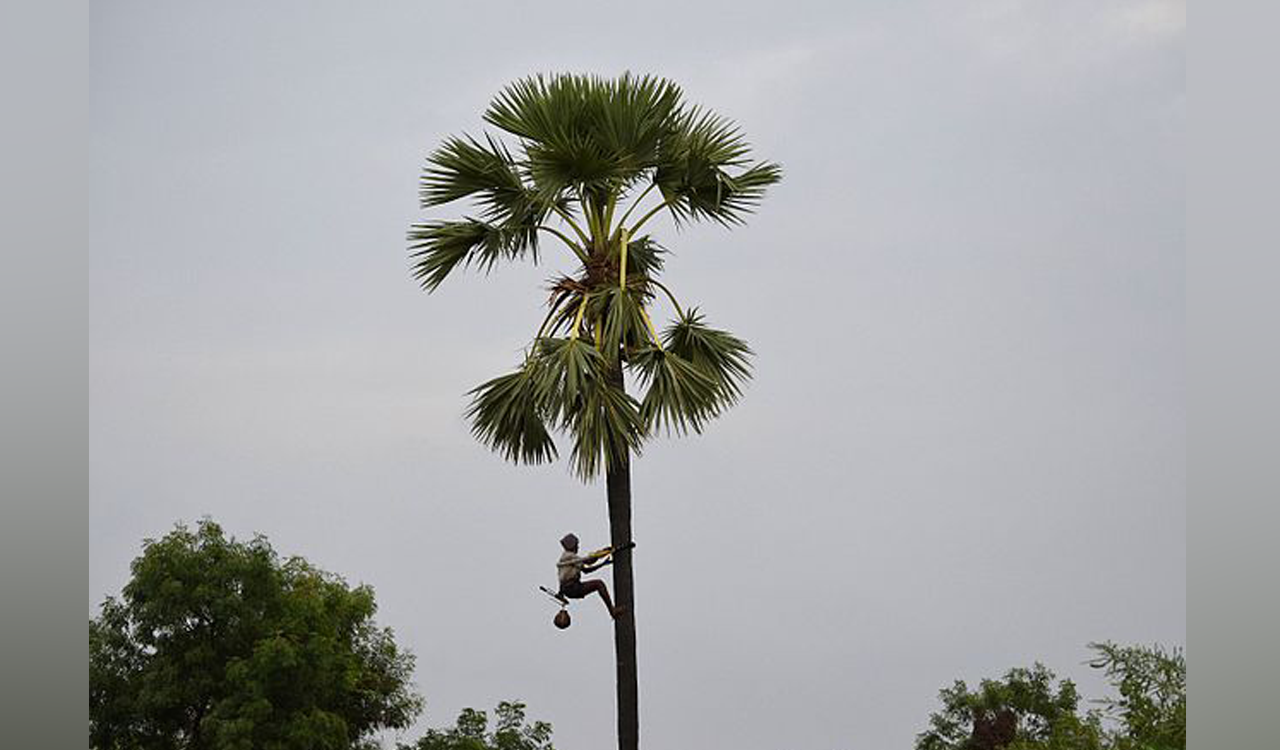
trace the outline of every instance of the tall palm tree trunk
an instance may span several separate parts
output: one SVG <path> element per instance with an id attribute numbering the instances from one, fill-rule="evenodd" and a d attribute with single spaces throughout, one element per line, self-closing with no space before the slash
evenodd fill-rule
<path id="1" fill-rule="evenodd" d="M 625 549 L 614 554 L 613 575 L 616 604 L 626 610 L 614 620 L 615 638 L 617 706 L 619 750 L 638 750 L 639 736 L 638 701 L 634 592 L 632 549 Z M 629 456 L 625 456 L 615 465 L 609 464 L 606 479 L 612 546 L 619 548 L 632 540 L 630 462 Z M 614 384 L 624 387 L 622 372 L 620 367 L 612 376 Z"/>
<path id="2" fill-rule="evenodd" d="M 614 554 L 613 579 L 617 605 L 626 609 L 614 622 L 616 663 L 619 750 L 637 750 L 639 730 L 638 709 L 638 690 L 632 549 L 627 549 Z M 631 499 L 629 461 L 625 461 L 622 466 L 610 468 L 607 473 L 608 502 L 612 544 L 617 548 L 631 540 Z"/>

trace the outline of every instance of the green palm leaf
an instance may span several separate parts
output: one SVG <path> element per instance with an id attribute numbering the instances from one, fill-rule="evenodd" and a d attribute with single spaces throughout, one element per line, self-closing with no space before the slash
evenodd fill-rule
<path id="1" fill-rule="evenodd" d="M 524 228 L 498 226 L 471 218 L 466 218 L 460 221 L 436 221 L 413 225 L 409 235 L 413 274 L 427 291 L 434 290 L 457 266 L 474 264 L 488 271 L 501 258 L 515 259 L 537 247 L 529 243 L 528 234 Z"/>
<path id="2" fill-rule="evenodd" d="M 558 453 L 547 428 L 544 400 L 533 375 L 526 367 L 518 371 L 494 378 L 469 392 L 473 399 L 466 413 L 472 424 L 472 433 L 476 438 L 506 459 L 518 463 L 539 464 L 553 460 Z"/>
<path id="3" fill-rule="evenodd" d="M 621 352 L 641 347 L 648 347 L 652 342 L 652 336 L 642 312 L 641 302 L 636 299 L 636 293 L 629 289 L 610 287 L 597 294 L 588 304 L 588 308 L 594 319 L 600 322 L 602 337 L 600 349 L 609 362 L 617 361 Z"/>
<path id="4" fill-rule="evenodd" d="M 651 277 L 656 276 L 662 271 L 664 264 L 664 256 L 668 251 L 648 235 L 643 235 L 637 238 L 630 239 L 628 246 L 628 277 L 634 274 L 643 277 Z"/>
<path id="5" fill-rule="evenodd" d="M 598 381 L 584 392 L 580 408 L 570 416 L 569 427 L 574 443 L 571 455 L 571 463 L 576 474 L 585 481 L 595 478 L 607 467 L 621 465 L 631 455 L 639 455 L 644 433 L 644 426 L 637 402 L 619 386 L 605 381 Z"/>
<path id="6" fill-rule="evenodd" d="M 530 365 L 540 400 L 544 404 L 549 421 L 563 428 L 570 428 L 578 411 L 583 407 L 583 395 L 604 381 L 604 359 L 598 350 L 582 339 L 568 338 L 543 338 L 538 342 Z"/>
<path id="7" fill-rule="evenodd" d="M 485 121 L 521 138 L 526 143 L 527 169 L 542 190 L 559 191 L 573 186 L 582 190 L 620 188 L 640 178 L 643 172 L 656 164 L 659 146 L 669 127 L 669 119 L 679 106 L 680 89 L 669 81 L 649 76 L 637 77 L 626 74 L 612 81 L 595 76 L 532 76 L 508 86 L 494 100 L 485 114 Z"/>
<path id="8" fill-rule="evenodd" d="M 443 145 L 430 155 L 420 183 L 421 202 L 424 207 L 440 205 L 464 198 L 473 198 L 481 210 L 481 219 L 504 232 L 503 242 L 511 246 L 506 248 L 512 256 L 519 256 L 528 250 L 537 251 L 537 228 L 554 209 L 567 209 L 567 200 L 546 193 L 534 185 L 528 184 L 522 174 L 522 169 L 505 146 L 487 134 L 484 145 L 470 137 L 447 139 Z"/>
<path id="9" fill-rule="evenodd" d="M 643 386 L 647 389 L 639 411 L 649 432 L 656 428 L 671 433 L 701 432 L 705 423 L 717 413 L 720 400 L 718 383 L 693 364 L 674 352 L 651 347 L 636 353 L 631 360 L 634 369 L 639 372 Z"/>
<path id="10" fill-rule="evenodd" d="M 500 208 L 505 206 L 526 189 L 515 162 L 505 147 L 491 137 L 487 137 L 487 144 L 481 144 L 469 136 L 464 138 L 450 137 L 428 157 L 428 165 L 424 170 L 420 183 L 420 196 L 423 207 L 439 206 L 468 196 L 478 196 L 484 203 Z"/>
<path id="11" fill-rule="evenodd" d="M 709 378 L 715 385 L 715 406 L 711 414 L 716 415 L 733 404 L 740 398 L 743 386 L 751 377 L 750 359 L 753 354 L 746 343 L 728 332 L 706 326 L 697 308 L 692 308 L 664 331 L 663 340 L 667 349 L 690 363 Z"/>
<path id="12" fill-rule="evenodd" d="M 660 159 L 653 177 L 676 220 L 685 221 L 709 219 L 725 225 L 741 224 L 764 196 L 766 187 L 781 180 L 781 166 L 765 162 L 752 165 L 748 156 L 750 148 L 740 130 L 727 119 L 706 111 L 695 108 L 682 113 L 674 122 L 671 131 L 663 141 Z"/>

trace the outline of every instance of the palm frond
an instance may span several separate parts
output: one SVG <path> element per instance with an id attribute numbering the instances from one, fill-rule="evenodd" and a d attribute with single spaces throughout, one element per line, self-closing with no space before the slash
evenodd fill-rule
<path id="1" fill-rule="evenodd" d="M 413 261 L 413 275 L 427 291 L 433 290 L 458 266 L 465 263 L 474 249 L 484 244 L 490 230 L 483 222 L 465 220 L 456 222 L 436 221 L 413 225 L 409 233 L 411 257 Z"/>
<path id="2" fill-rule="evenodd" d="M 603 190 L 628 178 L 628 172 L 620 166 L 613 154 L 598 141 L 584 134 L 568 134 L 550 143 L 530 143 L 526 145 L 527 167 L 532 178 L 546 195 L 555 195 L 571 188 L 577 188 L 582 191 L 594 189 Z"/>
<path id="3" fill-rule="evenodd" d="M 488 134 L 484 145 L 469 136 L 464 138 L 452 137 L 428 157 L 428 163 L 420 182 L 420 194 L 423 207 L 440 205 L 464 198 L 473 198 L 481 211 L 481 219 L 504 230 L 520 252 L 530 249 L 537 250 L 537 226 L 557 207 L 567 208 L 567 200 L 539 189 L 536 184 L 529 184 L 522 175 L 523 169 L 503 144 Z"/>
<path id="4" fill-rule="evenodd" d="M 478 194 L 482 200 L 501 203 L 509 196 L 521 193 L 525 188 L 516 163 L 504 146 L 491 137 L 487 137 L 487 145 L 469 137 L 448 137 L 442 145 L 429 155 L 420 182 L 420 196 L 423 207 L 437 206 Z"/>
<path id="5" fill-rule="evenodd" d="M 706 326 L 697 308 L 692 308 L 663 332 L 663 339 L 666 349 L 690 363 L 715 384 L 715 406 L 711 413 L 717 415 L 740 398 L 743 386 L 751 377 L 751 350 L 745 342 L 728 332 Z"/>
<path id="6" fill-rule="evenodd" d="M 637 402 L 618 385 L 610 381 L 606 374 L 607 362 L 593 345 L 583 339 L 547 337 L 538 341 L 526 368 L 533 398 L 546 422 L 570 433 L 574 441 L 571 462 L 576 473 L 585 480 L 593 478 L 610 463 L 638 451 L 642 441 L 644 429 Z"/>
<path id="7" fill-rule="evenodd" d="M 550 314 L 549 324 L 546 329 L 545 336 L 551 337 L 564 333 L 570 335 L 572 326 L 576 318 L 585 290 L 575 292 L 563 292 L 552 299 L 553 309 Z"/>
<path id="8" fill-rule="evenodd" d="M 533 376 L 541 401 L 545 406 L 548 421 L 563 428 L 568 428 L 572 423 L 575 415 L 582 406 L 583 394 L 594 388 L 604 380 L 604 361 L 599 351 L 583 339 L 546 337 L 536 342 L 531 360 Z"/>
<path id="9" fill-rule="evenodd" d="M 601 352 L 609 362 L 617 361 L 620 351 L 649 346 L 652 342 L 652 336 L 641 310 L 641 302 L 636 299 L 634 290 L 611 287 L 596 295 L 588 303 L 588 312 L 601 328 Z"/>
<path id="10" fill-rule="evenodd" d="M 585 481 L 597 477 L 603 469 L 619 465 L 631 455 L 639 455 L 644 433 L 644 426 L 637 402 L 619 386 L 605 381 L 596 381 L 593 387 L 584 391 L 581 406 L 572 416 L 569 429 L 574 441 L 570 459 L 576 474 Z"/>
<path id="11" fill-rule="evenodd" d="M 730 121 L 711 112 L 695 108 L 681 113 L 662 142 L 661 155 L 653 177 L 677 222 L 709 219 L 727 226 L 743 223 L 763 197 L 768 186 L 779 181 L 782 175 L 780 166 L 771 162 L 750 163 L 750 148 L 739 128 Z"/>
<path id="12" fill-rule="evenodd" d="M 717 382 L 689 361 L 672 351 L 651 347 L 634 354 L 629 361 L 640 376 L 642 387 L 647 388 L 639 410 L 647 431 L 652 432 L 656 428 L 665 430 L 669 434 L 673 432 L 686 433 L 691 430 L 701 434 L 704 424 L 718 413 L 721 401 Z"/>
<path id="13" fill-rule="evenodd" d="M 536 253 L 536 246 L 530 245 L 525 231 L 519 227 L 512 228 L 494 225 L 471 218 L 458 221 L 436 221 L 413 225 L 408 235 L 414 276 L 427 291 L 433 291 L 457 266 L 474 264 L 488 271 L 498 260 L 516 258 L 531 250 Z"/>
<path id="14" fill-rule="evenodd" d="M 531 76 L 511 84 L 494 99 L 484 116 L 487 122 L 517 136 L 525 142 L 528 170 L 541 189 L 554 192 L 568 188 L 619 188 L 635 180 L 656 163 L 660 143 L 668 128 L 669 119 L 679 106 L 681 92 L 676 85 L 660 77 L 624 75 L 615 79 L 579 75 Z"/>
<path id="15" fill-rule="evenodd" d="M 516 463 L 539 464 L 553 460 L 558 453 L 547 428 L 543 401 L 532 373 L 526 367 L 520 370 L 493 379 L 470 391 L 473 401 L 465 414 L 472 423 L 472 433 L 477 439 L 508 460 Z"/>
<path id="16" fill-rule="evenodd" d="M 734 223 L 743 223 L 745 216 L 753 212 L 765 196 L 768 187 L 780 181 L 782 177 L 782 169 L 780 165 L 770 162 L 761 162 L 750 167 L 737 175 L 724 177 L 724 189 L 718 194 L 718 203 L 710 203 L 705 206 L 699 205 L 697 209 L 725 224 Z"/>
<path id="17" fill-rule="evenodd" d="M 665 261 L 663 257 L 667 253 L 667 249 L 647 235 L 643 235 L 639 237 L 630 239 L 627 250 L 628 256 L 628 277 L 633 273 L 646 277 L 656 276 L 662 271 Z"/>

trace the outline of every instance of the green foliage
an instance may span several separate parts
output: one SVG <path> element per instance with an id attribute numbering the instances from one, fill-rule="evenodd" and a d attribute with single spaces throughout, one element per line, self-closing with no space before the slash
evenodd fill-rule
<path id="1" fill-rule="evenodd" d="M 519 369 L 474 388 L 468 414 L 476 437 L 508 460 L 537 464 L 558 456 L 552 432 L 567 432 L 572 442 L 571 467 L 585 480 L 636 452 L 655 431 L 698 432 L 738 400 L 750 375 L 750 348 L 732 334 L 706 326 L 695 308 L 687 313 L 658 278 L 666 250 L 640 229 L 649 218 L 665 210 L 677 223 L 708 220 L 727 226 L 741 224 L 781 175 L 779 165 L 753 160 L 742 132 L 730 121 L 703 108 L 685 105 L 680 88 L 665 79 L 627 75 L 612 79 L 579 75 L 535 76 L 515 82 L 497 95 L 483 116 L 487 123 L 516 138 L 519 146 L 510 149 L 496 136 L 449 138 L 428 157 L 420 192 L 424 208 L 470 199 L 480 216 L 415 224 L 409 234 L 414 276 L 430 292 L 456 268 L 473 264 L 487 270 L 499 260 L 539 257 L 539 241 L 549 236 L 568 247 L 577 266 L 576 274 L 553 279 L 548 313 Z M 672 301 L 678 318 L 660 338 L 648 310 L 660 292 Z M 627 372 L 646 390 L 638 399 L 626 392 Z"/>
<path id="2" fill-rule="evenodd" d="M 1077 711 L 1079 699 L 1074 683 L 1063 679 L 1054 686 L 1054 674 L 1038 662 L 1032 669 L 1018 668 L 1009 670 L 1002 680 L 985 680 L 973 691 L 962 680 L 939 693 L 944 709 L 930 717 L 931 728 L 917 737 L 916 750 L 1102 750 L 1102 732 L 1100 717 L 1093 712 L 1081 717 Z"/>
<path id="3" fill-rule="evenodd" d="M 553 193 L 573 188 L 602 191 L 627 185 L 639 179 L 658 163 L 662 143 L 674 133 L 682 92 L 671 82 L 649 76 L 638 78 L 628 75 L 613 80 L 577 75 L 561 75 L 548 78 L 539 75 L 515 82 L 497 96 L 485 114 L 486 121 L 519 138 L 526 144 L 526 165 L 531 180 L 545 191 Z"/>
<path id="4" fill-rule="evenodd" d="M 715 386 L 712 410 L 713 415 L 734 404 L 741 395 L 743 386 L 750 376 L 750 359 L 752 352 L 746 343 L 727 332 L 706 326 L 700 313 L 696 308 L 690 310 L 664 332 L 664 342 L 669 350 L 688 361 L 699 371 L 712 380 Z"/>
<path id="5" fill-rule="evenodd" d="M 510 153 L 491 136 L 483 146 L 472 138 L 450 138 L 429 157 L 420 194 L 424 206 L 440 205 L 474 195 L 480 196 L 489 218 L 502 219 L 519 213 L 518 209 L 526 199 L 526 189 Z"/>
<path id="6" fill-rule="evenodd" d="M 426 289 L 435 289 L 457 265 L 476 263 L 486 268 L 490 267 L 507 252 L 501 232 L 497 227 L 472 219 L 453 222 L 430 222 L 413 226 L 410 235 L 412 256 L 418 259 L 414 272 Z"/>
<path id="7" fill-rule="evenodd" d="M 1122 647 L 1108 642 L 1089 646 L 1098 654 L 1089 665 L 1102 670 L 1120 697 L 1100 700 L 1105 709 L 1079 713 L 1079 697 L 1073 682 L 1063 679 L 1054 684 L 1054 674 L 1038 662 L 1032 669 L 1010 669 L 1002 680 L 985 680 L 973 691 L 961 680 L 939 693 L 944 708 L 930 716 L 930 729 L 917 736 L 915 750 L 1186 750 L 1186 666 L 1181 650 L 1166 651 L 1159 647 Z M 1103 726 L 1107 716 L 1114 720 L 1115 727 Z"/>
<path id="8" fill-rule="evenodd" d="M 194 532 L 181 525 L 160 540 L 146 540 L 143 554 L 135 559 L 121 599 L 108 598 L 90 625 L 90 747 L 105 750 L 165 750 L 176 748 L 231 750 L 277 750 L 344 749 L 358 747 L 379 729 L 407 727 L 421 709 L 421 699 L 411 692 L 412 655 L 397 648 L 390 629 L 376 627 L 374 593 L 366 586 L 354 587 L 296 557 L 281 560 L 262 536 L 245 543 L 225 536 L 218 525 L 205 519 Z"/>
<path id="9" fill-rule="evenodd" d="M 606 382 L 582 393 L 581 407 L 572 417 L 569 423 L 574 442 L 571 457 L 575 472 L 583 479 L 589 479 L 599 474 L 605 463 L 619 461 L 629 454 L 638 452 L 644 426 L 635 399 L 623 391 L 621 384 Z"/>
<path id="10" fill-rule="evenodd" d="M 1158 645 L 1147 647 L 1136 646 L 1122 647 L 1109 642 L 1089 644 L 1098 655 L 1089 664 L 1103 671 L 1120 696 L 1101 700 L 1107 713 L 1120 724 L 1113 746 L 1114 750 L 1184 750 L 1186 746 L 1186 662 L 1182 649 L 1165 650 Z"/>
<path id="11" fill-rule="evenodd" d="M 619 360 L 639 348 L 646 348 L 651 341 L 649 328 L 643 313 L 643 303 L 635 292 L 629 288 L 625 289 L 610 285 L 598 291 L 588 305 L 587 310 L 592 316 L 590 320 L 599 322 L 600 351 L 609 363 L 616 367 Z"/>
<path id="12" fill-rule="evenodd" d="M 579 338 L 546 338 L 539 340 L 536 353 L 526 368 L 533 373 L 549 421 L 560 426 L 569 426 L 580 409 L 584 394 L 596 389 L 608 387 L 604 357 L 594 346 Z"/>
<path id="13" fill-rule="evenodd" d="M 488 728 L 489 720 L 486 712 L 468 708 L 462 710 L 453 728 L 445 729 L 431 729 L 413 745 L 398 744 L 397 750 L 555 750 L 551 743 L 552 727 L 547 722 L 538 721 L 531 725 L 526 724 L 524 703 L 503 701 L 495 709 L 495 723 L 492 732 Z"/>
<path id="14" fill-rule="evenodd" d="M 473 401 L 467 413 L 471 419 L 473 435 L 508 460 L 536 464 L 552 460 L 556 455 L 555 445 L 548 431 L 545 415 L 545 403 L 538 393 L 532 371 L 521 369 L 486 382 L 472 391 Z"/>
<path id="15" fill-rule="evenodd" d="M 766 188 L 781 179 L 781 167 L 772 163 L 750 164 L 749 147 L 737 127 L 727 120 L 709 111 L 694 108 L 679 114 L 669 136 L 662 141 L 654 179 L 677 220 L 711 220 L 725 225 L 740 224 L 762 199 Z M 736 176 L 729 173 L 730 167 L 742 169 Z"/>
<path id="16" fill-rule="evenodd" d="M 676 432 L 701 431 L 706 421 L 716 414 L 717 383 L 705 372 L 673 351 L 650 347 L 638 352 L 634 361 L 647 390 L 641 406 L 641 415 L 646 424 Z"/>

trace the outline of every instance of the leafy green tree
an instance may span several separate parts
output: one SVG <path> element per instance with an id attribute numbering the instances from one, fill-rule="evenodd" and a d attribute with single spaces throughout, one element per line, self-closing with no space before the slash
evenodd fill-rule
<path id="1" fill-rule="evenodd" d="M 930 716 L 930 729 L 917 736 L 916 750 L 1101 750 L 1103 738 L 1101 718 L 1095 711 L 1081 716 L 1078 710 L 1079 698 L 1075 685 L 1069 680 L 1060 680 L 1054 685 L 1055 675 L 1038 662 L 1031 669 L 1017 668 L 1009 670 L 1002 680 L 983 680 L 975 690 L 970 690 L 964 681 L 956 681 L 953 686 L 940 692 L 943 710 Z"/>
<path id="2" fill-rule="evenodd" d="M 1032 669 L 1011 669 L 1002 680 L 983 680 L 975 691 L 960 680 L 940 693 L 944 709 L 930 716 L 930 729 L 917 736 L 916 750 L 1186 750 L 1186 662 L 1181 649 L 1164 650 L 1161 646 L 1120 646 L 1107 642 L 1088 644 L 1097 655 L 1088 664 L 1102 671 L 1120 697 L 1097 700 L 1104 708 L 1079 714 L 1079 697 L 1072 681 L 1060 680 L 1054 688 L 1054 674 L 1038 662 Z"/>
<path id="3" fill-rule="evenodd" d="M 263 536 L 244 543 L 225 536 L 219 525 L 205 519 L 194 532 L 181 525 L 160 540 L 147 540 L 119 600 L 108 598 L 90 624 L 90 747 L 102 750 L 336 750 L 369 746 L 372 734 L 380 729 L 407 727 L 421 710 L 421 699 L 411 691 L 412 655 L 396 647 L 391 631 L 374 624 L 375 596 L 368 586 L 350 587 L 340 578 L 317 569 L 296 556 L 282 561 Z"/>
<path id="4" fill-rule="evenodd" d="M 1186 660 L 1181 649 L 1166 650 L 1157 645 L 1151 647 L 1137 646 L 1122 647 L 1109 642 L 1089 644 L 1098 655 L 1089 663 L 1093 667 L 1102 670 L 1120 697 L 1102 699 L 1107 714 L 1117 721 L 1119 729 L 1114 733 L 1112 747 L 1116 750 L 1186 750 Z"/>
<path id="5" fill-rule="evenodd" d="M 453 728 L 445 729 L 431 729 L 413 745 L 398 744 L 397 750 L 555 750 L 551 743 L 552 727 L 547 722 L 538 721 L 530 725 L 525 722 L 525 703 L 504 701 L 499 703 L 495 711 L 495 725 L 491 732 L 488 727 L 489 720 L 486 712 L 468 708 L 462 710 Z"/>
<path id="6" fill-rule="evenodd" d="M 778 164 L 754 161 L 741 131 L 725 117 L 682 101 L 682 91 L 668 80 L 627 75 L 614 79 L 569 75 L 525 78 L 507 87 L 490 103 L 483 120 L 509 136 L 450 137 L 429 156 L 419 190 L 424 208 L 469 199 L 477 215 L 415 224 L 410 233 L 415 275 L 429 292 L 461 265 L 491 269 L 500 260 L 540 260 L 543 238 L 559 244 L 574 270 L 551 280 L 548 311 L 516 369 L 476 387 L 468 414 L 475 436 L 510 461 L 538 464 L 557 457 L 552 432 L 567 433 L 573 470 L 586 481 L 605 473 L 612 545 L 618 548 L 631 541 L 631 459 L 654 432 L 699 432 L 739 398 L 749 374 L 749 347 L 731 333 L 708 326 L 697 309 L 683 305 L 661 280 L 664 249 L 645 229 L 651 218 L 665 211 L 678 223 L 709 220 L 728 227 L 742 223 L 782 173 Z M 614 591 L 624 614 L 615 620 L 619 747 L 636 750 L 639 735 L 632 551 L 615 554 Z M 648 310 L 660 299 L 669 300 L 676 318 L 660 335 Z M 640 390 L 638 398 L 627 391 L 628 373 Z"/>

